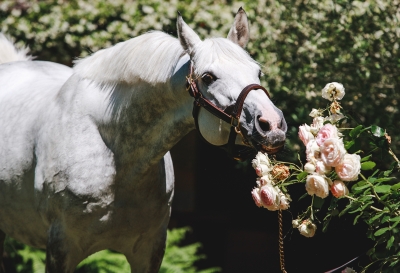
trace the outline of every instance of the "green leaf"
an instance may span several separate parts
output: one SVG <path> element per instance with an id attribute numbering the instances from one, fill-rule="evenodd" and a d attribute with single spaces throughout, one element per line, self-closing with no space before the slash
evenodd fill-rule
<path id="1" fill-rule="evenodd" d="M 362 158 L 361 161 L 362 162 L 368 161 L 372 156 L 373 155 L 369 155 L 367 156 Z"/>
<path id="2" fill-rule="evenodd" d="M 344 145 L 346 150 L 348 150 L 356 143 L 354 142 L 356 141 L 352 140 L 344 143 L 346 144 Z"/>
<path id="3" fill-rule="evenodd" d="M 396 217 L 390 219 L 391 223 L 392 222 L 400 221 L 400 216 L 396 216 Z"/>
<path id="4" fill-rule="evenodd" d="M 390 181 L 391 180 L 395 179 L 395 177 L 381 177 L 383 178 L 379 178 L 375 180 L 375 183 L 382 182 Z"/>
<path id="5" fill-rule="evenodd" d="M 381 225 L 382 224 L 390 220 L 390 216 L 389 215 L 385 215 L 381 220 L 380 223 L 381 221 Z"/>
<path id="6" fill-rule="evenodd" d="M 396 183 L 398 184 L 395 184 L 391 186 L 391 190 L 395 191 L 399 189 L 400 187 L 400 183 Z"/>
<path id="7" fill-rule="evenodd" d="M 300 200 L 305 198 L 305 197 L 309 196 L 308 193 L 303 194 L 301 197 L 299 197 L 298 201 L 300 201 Z"/>
<path id="8" fill-rule="evenodd" d="M 383 173 L 384 176 L 388 176 L 392 173 L 393 169 L 385 171 Z"/>
<path id="9" fill-rule="evenodd" d="M 390 191 L 391 190 L 391 186 L 389 185 L 381 185 L 374 187 L 374 188 L 377 193 L 386 193 Z"/>
<path id="10" fill-rule="evenodd" d="M 314 196 L 313 205 L 313 207 L 319 209 L 323 206 L 325 199 L 323 199 L 317 196 Z"/>
<path id="11" fill-rule="evenodd" d="M 353 138 L 359 137 L 357 136 L 361 133 L 360 132 L 363 128 L 363 126 L 361 125 L 359 125 L 353 129 L 349 132 L 349 135 Z"/>
<path id="12" fill-rule="evenodd" d="M 300 181 L 304 179 L 308 174 L 308 172 L 305 171 L 301 172 L 301 173 L 297 175 L 297 180 Z"/>
<path id="13" fill-rule="evenodd" d="M 361 163 L 361 169 L 364 170 L 372 170 L 376 165 L 376 163 L 372 161 L 368 161 Z"/>
<path id="14" fill-rule="evenodd" d="M 386 228 L 382 228 L 378 230 L 374 233 L 374 236 L 380 236 L 386 232 L 387 231 L 391 229 L 388 227 L 384 227 Z"/>
<path id="15" fill-rule="evenodd" d="M 371 128 L 371 132 L 374 136 L 379 137 L 383 137 L 385 133 L 385 130 L 379 127 L 380 126 L 372 125 Z"/>
<path id="16" fill-rule="evenodd" d="M 353 225 L 357 225 L 356 224 L 359 218 L 362 214 L 362 213 L 358 215 L 354 218 Z"/>
<path id="17" fill-rule="evenodd" d="M 366 184 L 362 186 L 354 187 L 351 189 L 354 191 L 360 191 L 366 188 L 368 188 L 372 186 L 368 184 Z"/>
<path id="18" fill-rule="evenodd" d="M 394 240 L 395 239 L 393 235 L 392 235 L 388 241 L 387 242 L 386 249 L 388 249 L 388 250 L 392 247 Z"/>

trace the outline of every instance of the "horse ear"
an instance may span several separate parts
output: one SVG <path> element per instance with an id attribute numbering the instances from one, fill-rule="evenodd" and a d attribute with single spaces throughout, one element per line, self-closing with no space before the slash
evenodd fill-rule
<path id="1" fill-rule="evenodd" d="M 243 8 L 241 7 L 240 7 L 235 17 L 234 23 L 228 34 L 227 38 L 237 44 L 243 48 L 246 46 L 249 40 L 249 26 L 247 16 Z"/>
<path id="2" fill-rule="evenodd" d="M 181 44 L 185 51 L 192 57 L 192 55 L 195 45 L 201 42 L 201 40 L 197 34 L 186 24 L 182 18 L 181 14 L 178 12 L 177 24 L 178 36 Z"/>

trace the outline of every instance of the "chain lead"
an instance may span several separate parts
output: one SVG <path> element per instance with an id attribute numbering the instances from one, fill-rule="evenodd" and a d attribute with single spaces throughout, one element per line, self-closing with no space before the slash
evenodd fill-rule
<path id="1" fill-rule="evenodd" d="M 283 236 L 282 225 L 283 227 L 282 220 L 282 210 L 279 210 L 278 212 L 279 230 L 279 248 L 280 262 L 280 266 L 281 270 L 283 273 L 287 273 L 285 269 L 284 252 L 283 240 Z"/>

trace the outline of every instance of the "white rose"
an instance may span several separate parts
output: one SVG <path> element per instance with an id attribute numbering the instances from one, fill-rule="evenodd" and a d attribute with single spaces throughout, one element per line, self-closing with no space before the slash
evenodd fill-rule
<path id="1" fill-rule="evenodd" d="M 339 164 L 346 153 L 342 139 L 336 138 L 330 138 L 325 140 L 320 148 L 321 156 L 322 161 L 328 166 L 335 167 Z"/>
<path id="2" fill-rule="evenodd" d="M 306 184 L 305 186 L 308 194 L 311 195 L 315 195 L 321 198 L 324 198 L 328 196 L 329 192 L 329 184 L 327 180 L 323 176 L 315 174 L 311 175 L 308 175 L 306 179 Z"/>
<path id="3" fill-rule="evenodd" d="M 344 115 L 340 113 L 335 113 L 337 114 L 333 114 L 328 117 L 327 120 L 331 122 L 331 123 L 335 123 L 344 118 L 346 117 Z"/>
<path id="4" fill-rule="evenodd" d="M 313 120 L 313 122 L 310 127 L 310 130 L 315 136 L 318 132 L 324 125 L 323 122 L 324 124 L 325 118 L 323 117 L 315 117 Z"/>
<path id="5" fill-rule="evenodd" d="M 299 126 L 299 131 L 298 133 L 299 137 L 302 141 L 305 146 L 309 143 L 309 141 L 314 139 L 314 135 L 312 134 L 310 130 L 310 126 L 306 124 Z"/>
<path id="6" fill-rule="evenodd" d="M 270 174 L 269 173 L 265 175 L 264 175 L 256 180 L 259 181 L 256 183 L 260 186 L 258 187 L 261 187 L 267 184 L 274 184 L 273 180 Z"/>
<path id="7" fill-rule="evenodd" d="M 321 175 L 324 175 L 330 173 L 332 168 L 329 166 L 325 165 L 325 163 L 321 160 L 317 160 L 315 166 L 315 172 Z"/>
<path id="8" fill-rule="evenodd" d="M 359 155 L 355 154 L 346 154 L 343 158 L 341 162 L 335 167 L 336 172 L 341 179 L 341 180 L 346 181 L 354 181 L 358 179 L 358 176 L 360 172 L 361 165 L 360 161 L 361 159 Z"/>
<path id="9" fill-rule="evenodd" d="M 317 109 L 313 108 L 309 115 L 310 116 L 314 118 L 318 117 L 322 115 L 322 110 Z"/>
<path id="10" fill-rule="evenodd" d="M 315 234 L 317 228 L 316 225 L 309 220 L 304 220 L 298 227 L 300 234 L 306 237 L 313 237 Z"/>
<path id="11" fill-rule="evenodd" d="M 304 171 L 308 172 L 309 173 L 313 173 L 316 169 L 315 165 L 309 162 L 305 164 L 304 167 Z"/>
<path id="12" fill-rule="evenodd" d="M 331 101 L 336 100 L 341 100 L 345 94 L 345 89 L 341 83 L 335 82 L 331 82 L 333 83 L 328 83 L 322 90 L 322 97 Z"/>
<path id="13" fill-rule="evenodd" d="M 269 172 L 271 167 L 271 164 L 269 159 L 267 155 L 261 152 L 258 152 L 255 158 L 255 159 L 252 160 L 252 167 L 255 169 L 258 176 L 262 176 Z"/>
<path id="14" fill-rule="evenodd" d="M 269 210 L 274 211 L 279 209 L 280 203 L 280 199 L 278 190 L 271 184 L 265 184 L 267 185 L 262 186 L 260 190 L 260 195 L 261 201 L 263 206 Z"/>
<path id="15" fill-rule="evenodd" d="M 306 149 L 306 155 L 307 161 L 313 163 L 320 158 L 320 148 L 315 140 L 312 140 L 307 144 Z"/>
<path id="16" fill-rule="evenodd" d="M 285 210 L 289 208 L 289 202 L 291 201 L 290 197 L 286 195 L 281 191 L 279 190 L 280 203 L 279 207 L 281 210 Z"/>

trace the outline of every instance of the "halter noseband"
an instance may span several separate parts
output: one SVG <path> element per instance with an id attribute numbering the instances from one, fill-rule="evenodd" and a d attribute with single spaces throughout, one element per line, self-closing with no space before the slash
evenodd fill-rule
<path id="1" fill-rule="evenodd" d="M 192 113 L 195 123 L 196 128 L 204 140 L 204 138 L 200 131 L 198 121 L 198 115 L 201 107 L 202 107 L 215 116 L 231 125 L 231 128 L 227 145 L 228 151 L 233 154 L 236 137 L 237 134 L 241 135 L 243 141 L 246 145 L 250 146 L 250 144 L 242 133 L 240 129 L 240 117 L 243 107 L 244 102 L 246 98 L 250 91 L 260 89 L 264 91 L 269 98 L 271 97 L 268 92 L 265 88 L 260 85 L 256 84 L 251 84 L 245 87 L 244 88 L 239 95 L 235 103 L 224 110 L 219 108 L 209 100 L 203 96 L 198 87 L 196 80 L 192 77 L 194 69 L 191 61 L 190 64 L 190 73 L 187 77 L 187 82 L 186 86 L 189 93 L 195 100 L 194 101 L 193 109 Z"/>

